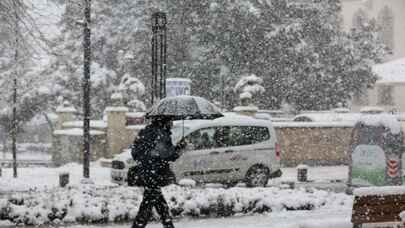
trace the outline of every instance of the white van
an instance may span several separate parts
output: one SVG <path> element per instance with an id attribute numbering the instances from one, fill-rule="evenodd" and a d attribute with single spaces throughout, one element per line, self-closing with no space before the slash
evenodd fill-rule
<path id="1" fill-rule="evenodd" d="M 270 178 L 281 176 L 280 163 L 280 149 L 274 129 L 270 121 L 254 119 L 249 117 L 239 116 L 235 116 L 229 117 L 224 117 L 213 120 L 197 121 L 188 121 L 184 128 L 184 132 L 181 124 L 177 125 L 173 130 L 174 142 L 178 142 L 182 138 L 183 132 L 187 142 L 187 146 L 178 160 L 172 163 L 172 168 L 176 176 L 177 181 L 184 179 L 191 179 L 199 183 L 222 183 L 230 185 L 243 181 L 250 187 L 261 186 L 265 186 Z M 112 164 L 112 171 L 111 173 L 112 181 L 116 183 L 125 183 L 126 174 L 129 166 L 135 165 L 130 156 L 130 151 L 127 151 L 116 157 Z"/>

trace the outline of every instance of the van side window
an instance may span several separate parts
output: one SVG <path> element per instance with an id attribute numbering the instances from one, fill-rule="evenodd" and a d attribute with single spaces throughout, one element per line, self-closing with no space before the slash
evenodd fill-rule
<path id="1" fill-rule="evenodd" d="M 230 127 L 224 126 L 220 127 L 216 127 L 215 129 L 215 132 L 213 136 L 214 142 L 214 148 L 218 148 L 225 147 L 229 146 L 231 141 L 230 134 Z"/>
<path id="2" fill-rule="evenodd" d="M 262 142 L 267 140 L 270 139 L 270 135 L 269 131 L 267 127 L 249 126 L 234 126 L 230 128 L 230 141 L 229 146 L 237 146 L 254 144 Z"/>
<path id="3" fill-rule="evenodd" d="M 203 128 L 205 129 L 200 129 L 192 133 L 188 136 L 187 135 L 186 140 L 190 143 L 193 150 L 200 150 L 213 148 L 215 143 L 214 138 L 215 128 Z"/>

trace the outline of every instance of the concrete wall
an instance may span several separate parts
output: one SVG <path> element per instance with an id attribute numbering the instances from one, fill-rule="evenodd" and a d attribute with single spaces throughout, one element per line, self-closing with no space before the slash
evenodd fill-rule
<path id="1" fill-rule="evenodd" d="M 120 152 L 128 146 L 124 145 L 127 144 L 127 140 L 126 119 L 126 113 L 128 112 L 128 108 L 124 107 L 109 107 L 106 109 L 107 115 L 107 126 L 108 126 L 106 131 L 107 135 L 108 148 L 107 149 L 108 153 L 107 154 L 107 158 L 112 158 L 116 154 Z"/>
<path id="2" fill-rule="evenodd" d="M 310 165 L 336 165 L 347 164 L 348 160 L 348 153 L 350 142 L 350 136 L 353 128 L 348 126 L 315 126 L 316 122 L 312 127 L 306 124 L 296 123 L 298 124 L 287 126 L 276 126 L 276 133 L 282 149 L 282 163 L 286 166 L 295 166 L 302 163 Z"/>
<path id="3" fill-rule="evenodd" d="M 281 122 L 279 123 L 274 123 L 279 142 L 282 148 L 282 161 L 284 165 L 290 166 L 294 166 L 301 163 L 329 165 L 336 164 L 345 164 L 348 160 L 347 153 L 349 146 L 352 126 L 339 123 L 313 123 L 291 122 Z M 91 150 L 92 160 L 96 160 L 100 158 L 111 158 L 130 146 L 137 134 L 143 127 L 143 125 L 126 126 L 126 109 L 117 107 L 112 107 L 107 110 L 107 128 L 102 130 L 98 129 L 93 131 L 95 135 L 92 136 Z M 54 160 L 57 164 L 61 164 L 72 161 L 82 161 L 82 136 L 77 134 L 77 128 L 74 135 L 69 134 L 69 129 L 63 129 L 54 133 L 53 142 Z"/>
<path id="4" fill-rule="evenodd" d="M 107 117 L 107 127 L 91 127 L 91 158 L 92 161 L 102 158 L 112 158 L 117 154 L 122 153 L 124 149 L 128 148 L 131 144 L 139 131 L 143 127 L 142 125 L 126 126 L 127 120 L 126 115 L 128 111 L 127 107 L 118 106 L 116 107 L 109 107 L 106 109 Z M 51 150 L 53 155 L 53 160 L 58 166 L 73 161 L 78 162 L 82 162 L 83 144 L 83 140 L 81 126 L 72 125 L 71 127 L 63 126 L 64 123 L 74 120 L 75 112 L 65 112 L 70 107 L 65 107 L 65 110 L 58 112 L 58 123 L 52 138 L 52 146 Z M 93 121 L 91 121 L 91 126 L 92 126 Z"/>
<path id="5" fill-rule="evenodd" d="M 393 25 L 393 54 L 387 57 L 386 61 L 400 58 L 405 56 L 405 41 L 404 43 L 405 35 L 405 1 L 401 0 L 342 0 L 343 29 L 349 31 L 353 26 L 353 17 L 358 10 L 363 10 L 368 18 L 373 18 L 377 20 L 380 13 L 382 9 L 387 5 L 392 12 L 394 17 Z"/>
<path id="6" fill-rule="evenodd" d="M 69 135 L 57 134 L 53 136 L 52 147 L 52 161 L 57 165 L 62 165 L 71 162 L 77 162 L 81 163 L 83 160 L 83 137 L 75 135 Z M 90 160 L 93 161 L 106 156 L 106 139 L 105 135 L 91 135 L 90 152 Z"/>

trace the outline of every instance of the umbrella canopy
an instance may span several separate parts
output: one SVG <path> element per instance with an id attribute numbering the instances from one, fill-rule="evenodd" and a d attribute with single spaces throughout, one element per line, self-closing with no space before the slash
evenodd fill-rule
<path id="1" fill-rule="evenodd" d="M 173 120 L 196 119 L 213 119 L 224 116 L 221 113 L 219 108 L 210 102 L 203 98 L 195 96 L 176 96 L 162 99 L 161 101 L 150 110 L 146 113 L 146 118 L 169 118 Z"/>

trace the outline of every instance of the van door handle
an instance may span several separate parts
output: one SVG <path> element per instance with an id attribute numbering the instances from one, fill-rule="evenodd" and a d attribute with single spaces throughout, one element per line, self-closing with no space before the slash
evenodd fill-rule
<path id="1" fill-rule="evenodd" d="M 220 153 L 217 151 L 213 151 L 208 154 L 212 155 L 218 155 Z"/>
<path id="2" fill-rule="evenodd" d="M 225 150 L 225 153 L 233 153 L 235 151 L 233 150 Z"/>

